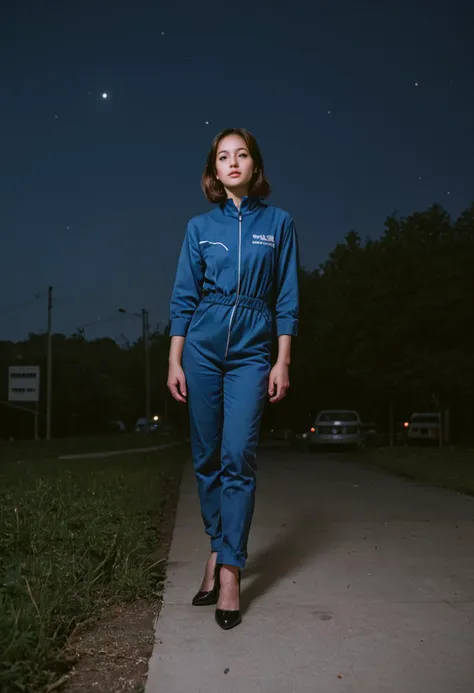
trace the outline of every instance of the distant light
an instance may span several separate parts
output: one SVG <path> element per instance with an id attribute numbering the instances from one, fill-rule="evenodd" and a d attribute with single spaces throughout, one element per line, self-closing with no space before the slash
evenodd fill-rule
<path id="1" fill-rule="evenodd" d="M 103 99 L 107 99 L 108 98 L 108 94 L 104 92 L 103 94 L 102 92 L 102 97 Z"/>
<path id="2" fill-rule="evenodd" d="M 409 427 L 409 423 L 408 422 L 404 422 L 404 428 L 408 428 Z"/>
<path id="3" fill-rule="evenodd" d="M 313 427 L 309 430 L 313 433 L 315 432 L 315 428 Z"/>
<path id="4" fill-rule="evenodd" d="M 158 421 L 159 419 L 159 417 L 155 415 L 153 418 L 154 421 Z"/>

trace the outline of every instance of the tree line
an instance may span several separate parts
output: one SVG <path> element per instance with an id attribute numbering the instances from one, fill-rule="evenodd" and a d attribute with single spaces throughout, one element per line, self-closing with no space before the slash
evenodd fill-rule
<path id="1" fill-rule="evenodd" d="M 381 237 L 364 239 L 352 230 L 315 271 L 300 268 L 300 333 L 294 341 L 290 378 L 292 386 L 284 402 L 266 408 L 263 425 L 290 428 L 299 431 L 307 429 L 319 409 L 329 407 L 358 409 L 364 419 L 375 421 L 381 428 L 388 427 L 389 412 L 401 421 L 413 411 L 450 411 L 454 440 L 472 440 L 474 423 L 474 203 L 455 220 L 439 205 L 403 218 L 395 214 L 387 218 Z M 73 335 L 53 334 L 53 436 L 72 436 L 103 433 L 110 429 L 110 421 L 121 420 L 129 427 L 144 413 L 145 391 L 143 341 L 123 346 L 110 339 L 87 340 L 80 331 Z M 178 428 L 187 428 L 187 410 L 167 396 L 166 384 L 169 337 L 167 328 L 151 333 L 150 346 L 152 412 L 165 417 Z M 46 374 L 46 334 L 32 334 L 22 342 L 0 342 L 1 402 L 7 401 L 7 370 L 10 365 L 39 365 Z M 0 437 L 32 438 L 33 416 L 1 405 Z M 44 431 L 45 398 L 42 392 L 40 432 Z"/>

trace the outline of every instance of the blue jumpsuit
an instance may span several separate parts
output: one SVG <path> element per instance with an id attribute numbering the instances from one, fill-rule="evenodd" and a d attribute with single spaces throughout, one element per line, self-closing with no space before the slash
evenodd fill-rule
<path id="1" fill-rule="evenodd" d="M 205 530 L 211 539 L 211 551 L 218 551 L 217 562 L 244 568 L 247 557 L 247 543 L 254 506 L 256 482 L 256 456 L 261 418 L 267 398 L 271 343 L 275 326 L 277 335 L 296 335 L 298 322 L 298 259 L 297 240 L 293 220 L 287 212 L 268 205 L 258 198 L 244 197 L 239 211 L 230 199 L 206 213 L 189 220 L 181 251 L 170 306 L 170 336 L 185 336 L 182 363 L 187 383 L 192 454 Z"/>

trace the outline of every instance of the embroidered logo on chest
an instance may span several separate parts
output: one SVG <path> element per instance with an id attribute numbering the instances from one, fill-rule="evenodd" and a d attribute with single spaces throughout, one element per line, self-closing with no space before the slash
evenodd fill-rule
<path id="1" fill-rule="evenodd" d="M 274 235 L 268 234 L 253 234 L 252 239 L 252 244 L 269 246 L 270 247 L 275 248 L 275 240 Z"/>

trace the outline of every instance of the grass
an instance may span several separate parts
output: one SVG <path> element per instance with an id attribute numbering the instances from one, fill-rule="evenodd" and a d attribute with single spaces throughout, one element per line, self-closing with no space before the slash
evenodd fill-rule
<path id="1" fill-rule="evenodd" d="M 143 448 L 156 446 L 176 440 L 176 436 L 166 436 L 155 433 L 125 433 L 105 436 L 55 439 L 48 441 L 44 440 L 34 441 L 24 441 L 0 442 L 0 462 L 7 460 L 21 461 L 45 457 L 52 458 L 60 455 L 75 454 L 113 450 L 125 450 L 131 448 Z"/>
<path id="2" fill-rule="evenodd" d="M 449 488 L 464 493 L 474 495 L 474 449 L 437 448 L 403 447 L 368 449 L 360 458 L 361 460 L 403 476 L 428 482 L 438 486 Z"/>
<path id="3" fill-rule="evenodd" d="M 12 460 L 0 462 L 0 693 L 21 692 L 38 693 L 50 690 L 73 664 L 64 657 L 65 646 L 74 633 L 98 619 L 110 606 L 140 598 L 153 599 L 160 595 L 165 572 L 164 558 L 159 559 L 160 529 L 174 508 L 185 452 L 181 447 L 157 453 L 128 454 L 107 459 L 75 460 L 38 459 L 20 464 Z"/>

